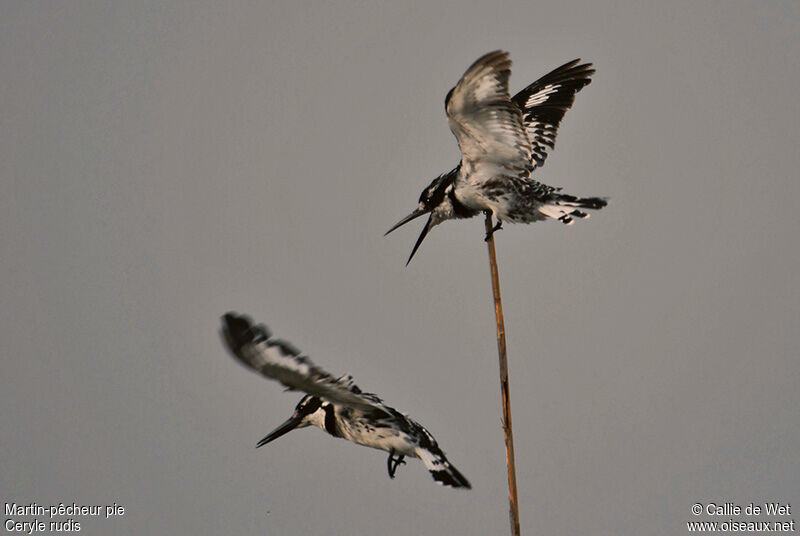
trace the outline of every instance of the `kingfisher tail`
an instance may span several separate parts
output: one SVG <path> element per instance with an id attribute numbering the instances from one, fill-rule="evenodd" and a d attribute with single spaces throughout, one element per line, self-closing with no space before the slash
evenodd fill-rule
<path id="1" fill-rule="evenodd" d="M 461 488 L 472 489 L 469 481 L 453 466 L 449 462 L 441 451 L 435 452 L 432 450 L 424 448 L 417 448 L 417 454 L 431 474 L 435 481 L 445 486 L 450 486 L 456 488 Z"/>
<path id="2" fill-rule="evenodd" d="M 548 201 L 538 207 L 538 211 L 547 216 L 556 219 L 565 224 L 569 225 L 573 223 L 575 218 L 582 219 L 589 218 L 589 214 L 579 209 L 588 209 L 599 210 L 607 205 L 607 198 L 593 197 L 580 198 L 570 195 L 553 193 L 549 197 Z"/>

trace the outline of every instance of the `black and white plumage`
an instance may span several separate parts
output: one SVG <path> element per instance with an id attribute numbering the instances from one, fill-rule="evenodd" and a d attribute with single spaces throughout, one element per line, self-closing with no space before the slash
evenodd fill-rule
<path id="1" fill-rule="evenodd" d="M 394 478 L 395 472 L 406 456 L 420 458 L 436 482 L 456 488 L 471 488 L 470 483 L 456 468 L 451 465 L 433 437 L 424 427 L 404 414 L 387 405 L 377 395 L 362 392 L 349 375 L 336 378 L 318 367 L 289 343 L 273 338 L 265 326 L 253 324 L 247 316 L 228 313 L 222 317 L 221 335 L 226 347 L 241 364 L 265 376 L 279 381 L 291 390 L 300 390 L 308 393 L 300 401 L 291 417 L 259 442 L 258 448 L 297 428 L 316 426 L 333 436 L 343 438 L 358 444 L 389 452 L 387 463 L 390 477 Z"/>
<path id="2" fill-rule="evenodd" d="M 507 52 L 495 51 L 483 56 L 473 63 L 445 99 L 445 108 L 450 128 L 456 138 L 462 154 L 461 162 L 456 168 L 436 178 L 420 195 L 418 208 L 393 226 L 386 234 L 423 214 L 431 214 L 409 257 L 409 262 L 432 227 L 448 219 L 471 217 L 488 210 L 499 220 L 495 230 L 500 228 L 503 222 L 526 223 L 553 218 L 565 224 L 572 224 L 575 218 L 589 218 L 588 214 L 580 209 L 601 209 L 608 201 L 599 197 L 582 198 L 560 193 L 562 188 L 550 187 L 531 178 L 531 173 L 543 164 L 554 144 L 560 121 L 573 102 L 575 94 L 591 82 L 590 77 L 595 72 L 590 63 L 579 64 L 579 59 L 566 63 L 531 84 L 510 99 L 508 88 L 511 62 Z"/>

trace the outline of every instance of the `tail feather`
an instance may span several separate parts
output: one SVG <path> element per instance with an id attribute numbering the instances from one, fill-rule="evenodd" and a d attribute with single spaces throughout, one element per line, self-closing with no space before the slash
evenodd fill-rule
<path id="1" fill-rule="evenodd" d="M 567 225 L 574 223 L 574 218 L 585 219 L 591 216 L 587 213 L 578 209 L 580 208 L 598 210 L 606 206 L 607 202 L 607 198 L 597 197 L 579 198 L 571 195 L 559 194 L 551 195 L 550 201 L 538 207 L 539 212 L 551 218 L 556 219 Z"/>
<path id="2" fill-rule="evenodd" d="M 461 488 L 472 489 L 469 481 L 453 466 L 449 462 L 441 451 L 436 453 L 424 448 L 418 448 L 417 453 L 435 481 L 445 486 L 450 486 L 456 488 Z"/>

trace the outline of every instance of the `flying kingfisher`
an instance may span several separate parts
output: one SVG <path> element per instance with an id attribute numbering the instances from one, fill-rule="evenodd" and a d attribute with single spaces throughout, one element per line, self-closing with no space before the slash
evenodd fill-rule
<path id="1" fill-rule="evenodd" d="M 456 468 L 451 465 L 433 437 L 424 427 L 399 411 L 384 404 L 378 396 L 361 391 L 350 376 L 334 377 L 318 367 L 289 343 L 272 337 L 264 325 L 253 325 L 249 317 L 230 312 L 223 316 L 221 334 L 226 347 L 241 364 L 265 376 L 279 381 L 291 390 L 300 390 L 308 393 L 299 402 L 290 418 L 258 442 L 258 448 L 295 429 L 314 425 L 333 436 L 346 439 L 355 443 L 388 452 L 387 468 L 390 478 L 394 478 L 398 466 L 405 463 L 405 456 L 420 458 L 434 479 L 442 485 L 458 488 L 471 488 L 470 483 Z"/>
<path id="2" fill-rule="evenodd" d="M 421 193 L 417 209 L 394 225 L 386 234 L 424 214 L 431 214 L 408 259 L 409 263 L 430 229 L 447 219 L 472 217 L 482 212 L 491 212 L 499 221 L 486 237 L 502 227 L 502 222 L 527 223 L 550 218 L 572 225 L 575 218 L 588 218 L 589 214 L 580 209 L 599 209 L 607 205 L 606 199 L 599 197 L 582 198 L 560 193 L 561 189 L 543 184 L 533 179 L 530 173 L 543 165 L 549 150 L 553 148 L 558 127 L 564 115 L 574 101 L 575 94 L 591 82 L 590 76 L 595 73 L 591 63 L 579 64 L 580 59 L 573 60 L 555 69 L 510 98 L 508 87 L 511 63 L 508 53 L 498 50 L 484 55 L 472 64 L 445 99 L 445 109 L 450 128 L 457 140 L 462 156 L 459 166 L 435 179 Z"/>

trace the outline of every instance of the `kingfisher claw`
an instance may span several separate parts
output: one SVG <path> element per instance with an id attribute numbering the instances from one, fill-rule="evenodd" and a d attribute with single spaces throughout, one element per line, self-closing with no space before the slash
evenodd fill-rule
<path id="1" fill-rule="evenodd" d="M 401 455 L 395 458 L 394 455 L 394 451 L 391 451 L 387 460 L 387 466 L 389 475 L 391 479 L 394 479 L 398 466 L 407 464 L 404 460 L 405 456 Z"/>
<path id="2" fill-rule="evenodd" d="M 496 231 L 503 229 L 502 225 L 502 221 L 498 220 L 497 224 L 488 232 L 486 233 L 485 238 L 485 242 L 488 242 L 490 238 L 491 238 Z"/>

